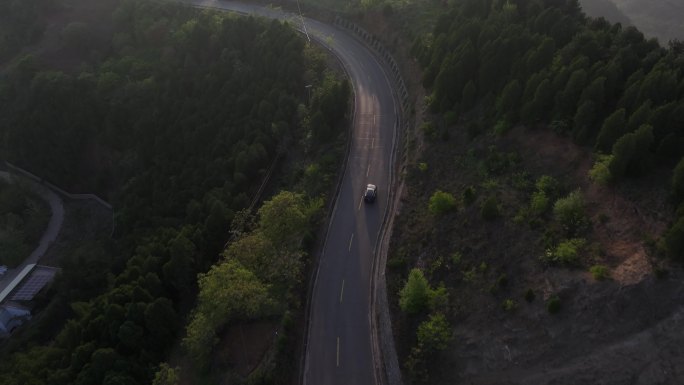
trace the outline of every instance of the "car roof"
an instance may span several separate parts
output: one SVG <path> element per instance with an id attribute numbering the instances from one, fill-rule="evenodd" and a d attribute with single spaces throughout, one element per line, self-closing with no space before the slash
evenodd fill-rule
<path id="1" fill-rule="evenodd" d="M 367 187 L 369 189 L 376 189 L 376 185 L 372 184 L 368 184 Z"/>

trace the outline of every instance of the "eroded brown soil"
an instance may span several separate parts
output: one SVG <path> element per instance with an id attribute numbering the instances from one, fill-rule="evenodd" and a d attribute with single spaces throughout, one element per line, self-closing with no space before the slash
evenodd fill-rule
<path id="1" fill-rule="evenodd" d="M 684 384 L 684 306 L 684 275 L 681 268 L 655 256 L 654 242 L 666 227 L 671 210 L 667 205 L 666 176 L 658 173 L 612 187 L 597 186 L 588 179 L 587 173 L 593 162 L 591 152 L 552 132 L 518 127 L 502 137 L 482 134 L 471 141 L 461 128 L 449 128 L 449 141 L 430 140 L 421 160 L 429 165 L 426 173 L 414 169 L 409 173 L 408 190 L 394 235 L 388 271 L 389 292 L 394 295 L 395 334 L 401 359 L 405 360 L 415 339 L 410 332 L 421 319 L 404 317 L 396 304 L 398 291 L 410 267 L 421 267 L 434 286 L 441 282 L 449 289 L 450 305 L 447 310 L 454 332 L 452 345 L 428 366 L 430 384 Z M 560 181 L 564 194 L 578 188 L 583 192 L 591 228 L 582 235 L 588 242 L 577 266 L 548 266 L 538 259 L 545 251 L 544 232 L 554 231 L 552 215 L 548 212 L 540 225 L 513 221 L 521 205 L 529 204 L 530 187 L 514 187 L 524 171 L 532 184 L 540 175 L 550 175 Z M 459 197 L 468 185 L 477 190 L 477 202 L 437 219 L 427 213 L 427 201 L 433 191 L 441 189 Z M 513 154 L 520 162 L 501 173 L 482 172 L 482 162 L 492 147 L 499 154 Z M 493 221 L 483 221 L 479 212 L 481 202 L 488 196 L 496 196 L 501 205 L 501 216 Z M 597 281 L 587 271 L 594 264 L 606 265 L 610 272 L 609 280 Z M 546 310 L 546 300 L 553 295 L 560 297 L 561 311 L 552 315 Z M 505 299 L 513 300 L 518 308 L 506 312 L 501 305 Z M 534 290 L 535 299 L 528 303 L 523 296 L 528 289 Z M 449 258 L 458 251 L 464 256 L 458 264 Z M 656 272 L 666 271 L 665 277 L 656 279 Z"/>

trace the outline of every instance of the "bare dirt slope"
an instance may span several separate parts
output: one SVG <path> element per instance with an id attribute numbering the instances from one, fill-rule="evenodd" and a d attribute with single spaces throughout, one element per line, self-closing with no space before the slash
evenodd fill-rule
<path id="1" fill-rule="evenodd" d="M 429 171 L 413 170 L 409 175 L 408 192 L 394 233 L 388 271 L 389 292 L 397 295 L 409 268 L 421 267 L 433 286 L 443 283 L 449 291 L 450 305 L 447 310 L 453 329 L 453 339 L 449 348 L 428 366 L 430 384 L 684 384 L 684 274 L 681 268 L 655 256 L 654 240 L 664 231 L 671 209 L 667 205 L 666 192 L 649 186 L 663 186 L 663 175 L 657 174 L 609 188 L 597 186 L 586 177 L 593 160 L 590 152 L 547 130 L 532 130 L 519 127 L 501 137 L 483 134 L 470 141 L 463 127 L 451 127 L 447 140 L 436 138 L 428 141 L 423 157 Z M 585 211 L 592 225 L 582 236 L 588 242 L 575 266 L 553 266 L 542 263 L 539 258 L 547 248 L 546 238 L 553 237 L 553 218 L 549 212 L 540 222 L 514 220 L 521 207 L 529 204 L 530 184 L 541 175 L 551 175 L 561 183 L 563 194 L 576 189 L 582 191 L 586 204 Z M 433 190 L 442 189 L 459 198 L 468 185 L 477 190 L 477 201 L 441 218 L 427 214 L 427 201 Z M 405 360 L 415 340 L 410 331 L 419 320 L 405 317 L 394 302 L 395 333 L 401 359 Z M 482 220 L 479 204 L 488 196 L 498 197 L 501 216 L 493 221 Z M 610 278 L 604 281 L 596 281 L 587 270 L 594 264 L 606 265 Z M 547 299 L 558 295 L 562 309 L 555 315 L 547 311 Z M 511 159 L 508 166 L 498 173 L 484 170 L 501 159 Z M 507 311 L 501 306 L 505 300 L 513 300 L 516 309 Z M 534 300 L 527 302 L 523 296 L 530 288 L 535 294 Z M 456 251 L 463 256 L 458 262 L 450 258 Z"/>

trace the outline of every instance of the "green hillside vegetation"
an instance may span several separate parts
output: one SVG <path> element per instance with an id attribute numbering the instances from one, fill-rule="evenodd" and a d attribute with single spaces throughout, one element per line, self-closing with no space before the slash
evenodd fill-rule
<path id="1" fill-rule="evenodd" d="M 11 184 L 0 178 L 0 265 L 5 265 L 9 267 L 14 267 L 20 264 L 37 246 L 51 216 L 49 206 L 26 186 Z"/>
<path id="2" fill-rule="evenodd" d="M 0 77 L 0 132 L 2 152 L 10 160 L 55 183 L 107 194 L 114 207 L 114 238 L 83 245 L 72 255 L 61 256 L 62 275 L 53 286 L 50 323 L 41 323 L 42 329 L 15 336 L 24 341 L 4 348 L 0 384 L 142 384 L 177 377 L 174 367 L 158 365 L 180 346 L 187 320 L 191 318 L 190 332 L 202 317 L 208 322 L 207 335 L 222 334 L 228 324 L 263 316 L 277 323 L 286 313 L 299 311 L 300 270 L 308 263 L 305 252 L 312 243 L 311 229 L 320 219 L 319 213 L 339 165 L 350 86 L 325 70 L 326 57 L 305 43 L 291 27 L 283 23 L 202 11 L 171 3 L 120 1 L 112 16 L 114 31 L 106 45 L 89 46 L 88 20 L 65 26 L 62 36 L 66 51 L 82 50 L 83 64 L 71 71 L 58 71 L 48 67 L 40 56 L 19 56 Z M 250 228 L 246 209 L 275 159 L 279 166 L 270 189 L 283 185 L 296 193 L 280 193 L 261 208 L 256 228 Z M 239 303 L 234 295 L 254 295 L 253 301 L 268 298 L 265 308 Z M 232 234 L 234 242 L 224 253 L 226 262 L 211 268 Z M 293 335 L 278 342 L 283 352 L 297 344 Z M 253 245 L 264 246 L 259 257 L 239 248 Z M 227 279 L 239 286 L 217 287 L 215 279 Z M 294 371 L 289 367 L 278 372 L 286 382 Z M 295 216 L 280 217 L 292 208 L 298 210 Z M 191 312 L 199 288 L 199 307 Z M 221 307 L 205 312 L 220 299 Z M 299 222 L 278 222 L 297 217 Z M 198 370 L 215 370 L 211 364 Z M 301 224 L 293 234 L 291 224 Z M 314 85 L 309 98 L 308 83 Z"/>
<path id="3" fill-rule="evenodd" d="M 561 315 L 577 310 L 570 294 L 552 291 L 553 281 L 565 271 L 597 277 L 593 282 L 611 283 L 611 270 L 619 263 L 610 238 L 618 225 L 629 226 L 629 237 L 620 241 L 640 246 L 655 271 L 670 263 L 663 256 L 681 259 L 684 242 L 682 199 L 680 192 L 684 147 L 684 52 L 677 43 L 664 48 L 635 29 L 585 17 L 576 1 L 461 0 L 449 3 L 431 34 L 416 37 L 411 51 L 423 68 L 423 86 L 429 91 L 426 100 L 426 149 L 407 174 L 408 191 L 395 232 L 388 262 L 388 291 L 396 294 L 391 300 L 401 363 L 412 382 L 440 384 L 464 379 L 459 371 L 501 364 L 461 362 L 456 359 L 487 353 L 470 340 L 483 331 L 488 337 L 514 338 L 499 329 L 512 328 L 504 319 L 521 328 L 537 316 L 538 307 L 549 304 L 542 312 Z M 406 290 L 416 285 L 415 266 L 420 266 L 426 280 L 424 287 L 444 285 L 449 303 L 440 310 L 423 305 L 418 312 L 405 306 Z M 421 347 L 419 325 L 440 315 L 469 343 L 448 335 L 449 353 Z M 657 217 L 670 230 L 654 232 L 654 227 L 638 225 Z M 440 196 L 461 197 L 448 211 L 437 203 Z M 544 344 L 545 350 L 524 353 L 524 358 L 535 362 L 552 349 Z M 628 213 L 610 211 L 617 195 Z M 539 329 L 552 328 L 551 320 L 542 320 Z M 492 378 L 490 371 L 479 378 L 484 382 Z M 570 287 L 584 294 L 594 289 Z M 542 301 L 535 300 L 543 292 Z"/>
<path id="4" fill-rule="evenodd" d="M 467 120 L 476 117 L 495 117 L 483 121 L 484 125 L 507 128 L 521 123 L 530 126 L 545 126 L 584 145 L 594 145 L 597 151 L 611 156 L 606 164 L 609 174 L 604 177 L 616 183 L 622 178 L 643 175 L 661 167 L 672 168 L 684 155 L 684 76 L 680 68 L 684 63 L 684 52 L 676 44 L 665 50 L 653 40 L 648 40 L 635 28 L 609 24 L 604 19 L 586 19 L 575 1 L 567 1 L 558 6 L 541 1 L 525 2 L 483 2 L 465 1 L 437 23 L 433 34 L 416 40 L 413 50 L 425 69 L 423 84 L 433 89 L 429 106 L 433 112 L 455 112 Z M 472 95 L 467 101 L 463 95 Z M 681 199 L 675 195 L 676 204 Z"/>

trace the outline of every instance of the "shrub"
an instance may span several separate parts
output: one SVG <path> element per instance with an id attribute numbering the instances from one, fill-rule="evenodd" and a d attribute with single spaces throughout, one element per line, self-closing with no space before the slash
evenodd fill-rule
<path id="1" fill-rule="evenodd" d="M 514 188 L 518 190 L 524 191 L 528 189 L 530 184 L 530 174 L 526 171 L 520 171 L 522 172 L 517 172 L 513 174 L 511 179 L 511 183 Z"/>
<path id="2" fill-rule="evenodd" d="M 569 265 L 576 264 L 578 259 L 578 255 L 582 247 L 585 245 L 586 241 L 580 238 L 575 238 L 560 243 L 552 250 L 547 250 L 546 254 L 542 258 L 543 261 L 550 263 L 555 263 Z"/>
<path id="3" fill-rule="evenodd" d="M 547 209 L 549 205 L 549 199 L 544 191 L 535 191 L 532 195 L 530 202 L 530 211 L 536 215 L 542 215 Z"/>
<path id="4" fill-rule="evenodd" d="M 529 215 L 529 209 L 525 207 L 521 207 L 515 215 L 512 220 L 516 225 L 520 225 L 522 224 L 528 219 Z"/>
<path id="5" fill-rule="evenodd" d="M 451 334 L 450 327 L 444 315 L 440 313 L 429 315 L 429 319 L 423 322 L 418 326 L 417 337 L 418 345 L 428 351 L 440 351 L 446 349 L 451 339 Z"/>
<path id="6" fill-rule="evenodd" d="M 500 209 L 496 197 L 492 196 L 486 199 L 483 203 L 481 207 L 481 214 L 482 218 L 488 221 L 493 220 L 500 216 Z"/>
<path id="7" fill-rule="evenodd" d="M 466 207 L 473 203 L 476 199 L 476 192 L 474 188 L 475 187 L 469 186 L 463 191 L 462 196 L 463 203 Z"/>
<path id="8" fill-rule="evenodd" d="M 504 311 L 511 312 L 517 309 L 518 305 L 517 302 L 511 299 L 505 299 L 502 304 L 502 309 L 503 307 Z"/>
<path id="9" fill-rule="evenodd" d="M 536 296 L 533 290 L 534 289 L 528 288 L 524 296 L 525 300 L 529 303 L 533 302 Z"/>
<path id="10" fill-rule="evenodd" d="M 457 207 L 456 200 L 450 193 L 444 192 L 438 189 L 431 197 L 429 201 L 429 210 L 432 214 L 437 215 L 442 215 L 448 212 L 453 210 Z"/>
<path id="11" fill-rule="evenodd" d="M 555 314 L 559 312 L 561 308 L 561 304 L 560 299 L 557 295 L 553 295 L 555 296 L 550 297 L 547 302 L 546 305 L 547 311 L 551 314 Z"/>
<path id="12" fill-rule="evenodd" d="M 424 173 L 425 172 L 428 170 L 428 164 L 425 162 L 421 162 L 419 163 L 418 164 L 418 169 L 422 172 Z"/>
<path id="13" fill-rule="evenodd" d="M 607 185 L 611 183 L 613 179 L 609 166 L 613 160 L 613 155 L 599 155 L 593 166 L 589 172 L 589 177 L 592 181 L 601 185 Z"/>
<path id="14" fill-rule="evenodd" d="M 461 263 L 462 259 L 462 254 L 459 252 L 454 252 L 451 256 L 451 261 L 453 265 L 458 265 Z"/>
<path id="15" fill-rule="evenodd" d="M 543 192 L 548 195 L 555 195 L 559 188 L 559 184 L 556 179 L 552 177 L 547 175 L 543 175 L 535 182 L 535 186 L 537 190 Z"/>
<path id="16" fill-rule="evenodd" d="M 499 288 L 503 288 L 508 285 L 508 281 L 507 274 L 504 273 L 500 275 L 497 280 L 497 285 Z"/>
<path id="17" fill-rule="evenodd" d="M 506 133 L 510 130 L 511 126 L 511 124 L 506 120 L 502 119 L 502 120 L 497 121 L 493 129 L 493 130 L 496 135 L 502 135 Z"/>
<path id="18" fill-rule="evenodd" d="M 430 298 L 431 291 L 427 280 L 420 269 L 415 268 L 410 271 L 408 279 L 404 287 L 400 292 L 400 298 L 399 302 L 401 310 L 409 314 L 416 314 L 427 308 Z"/>
<path id="19" fill-rule="evenodd" d="M 654 140 L 653 127 L 649 125 L 643 125 L 635 132 L 626 134 L 617 141 L 613 147 L 612 152 L 613 157 L 611 161 L 608 165 L 611 175 L 615 178 L 619 178 L 625 175 L 638 175 L 644 172 L 648 167 L 648 157 L 650 147 Z"/>
<path id="20" fill-rule="evenodd" d="M 448 293 L 446 288 L 442 285 L 441 285 L 435 289 L 430 291 L 429 296 L 429 306 L 432 311 L 438 310 L 446 310 L 448 307 Z"/>
<path id="21" fill-rule="evenodd" d="M 408 262 L 408 258 L 406 256 L 398 255 L 393 255 L 388 258 L 386 266 L 390 269 L 398 270 L 402 270 L 407 266 Z"/>
<path id="22" fill-rule="evenodd" d="M 553 132 L 559 135 L 567 134 L 570 130 L 570 125 L 568 121 L 562 120 L 555 120 L 550 123 L 550 127 Z"/>
<path id="23" fill-rule="evenodd" d="M 602 281 L 610 277 L 609 269 L 606 266 L 602 265 L 594 265 L 590 267 L 589 271 L 594 279 L 598 281 Z"/>
<path id="24" fill-rule="evenodd" d="M 471 269 L 465 270 L 462 271 L 463 277 L 464 282 L 470 283 L 474 282 L 477 278 L 477 269 L 476 267 L 472 267 Z"/>
<path id="25" fill-rule="evenodd" d="M 553 210 L 555 218 L 565 229 L 569 233 L 576 233 L 583 229 L 587 225 L 587 220 L 584 211 L 584 200 L 580 190 L 575 190 L 565 197 L 557 200 L 554 205 Z"/>
<path id="26" fill-rule="evenodd" d="M 430 122 L 424 122 L 421 126 L 422 131 L 425 136 L 430 138 L 434 138 L 436 134 L 436 129 L 434 125 Z"/>

